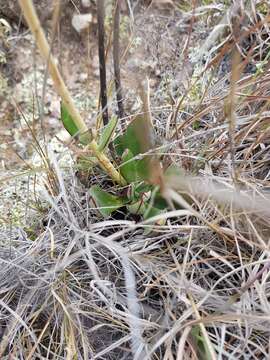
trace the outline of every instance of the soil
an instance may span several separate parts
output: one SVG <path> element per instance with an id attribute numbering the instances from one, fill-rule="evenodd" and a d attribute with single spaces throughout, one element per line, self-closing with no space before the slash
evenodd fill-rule
<path id="1" fill-rule="evenodd" d="M 44 64 L 37 54 L 32 37 L 24 24 L 17 2 L 8 2 L 1 0 L 0 4 L 1 10 L 0 17 L 6 21 L 9 27 L 5 35 L 1 39 L 1 49 L 4 59 L 0 65 L 0 71 L 2 83 L 0 94 L 1 106 L 0 110 L 3 121 L 3 125 L 0 130 L 0 136 L 2 140 L 0 151 L 0 160 L 4 169 L 11 169 L 25 166 L 22 161 L 30 159 L 33 153 L 33 128 L 35 134 L 42 139 L 42 133 L 46 128 L 46 135 L 51 138 L 59 132 L 62 128 L 59 122 L 59 98 L 54 92 L 51 80 L 47 78 L 45 95 L 43 99 L 44 69 Z M 125 105 L 127 114 L 136 110 L 138 106 L 134 89 L 134 74 L 150 77 L 151 90 L 158 96 L 153 96 L 153 105 L 156 105 L 155 98 L 160 103 L 167 95 L 167 84 L 171 83 L 169 91 L 178 89 L 192 70 L 192 66 L 187 64 L 184 74 L 182 70 L 180 44 L 188 37 L 185 33 L 188 23 L 181 23 L 181 15 L 168 4 L 162 8 L 154 4 L 145 12 L 145 7 L 141 5 L 134 8 L 133 44 L 122 65 L 122 80 L 126 93 Z M 80 0 L 70 2 L 65 0 L 62 4 L 59 25 L 53 44 L 53 54 L 58 60 L 62 74 L 71 93 L 89 125 L 94 121 L 97 113 L 99 86 L 99 67 L 97 51 L 97 39 L 96 8 L 91 1 L 90 7 L 83 7 Z M 52 24 L 53 0 L 49 1 L 35 1 L 36 7 L 49 40 L 51 41 L 52 31 Z M 89 13 L 93 14 L 93 20 L 88 30 L 78 34 L 71 24 L 73 15 L 78 12 Z M 123 26 L 121 42 L 123 52 L 130 39 L 130 31 L 126 9 L 123 7 Z M 112 58 L 109 54 L 108 61 L 108 83 L 113 77 Z M 44 108 L 42 120 L 40 116 L 40 108 L 43 101 Z M 111 109 L 115 110 L 115 104 L 111 103 Z M 109 4 L 107 13 L 112 12 Z"/>
<path id="2" fill-rule="evenodd" d="M 4 60 L 0 63 L 0 71 L 2 82 L 0 87 L 1 117 L 4 121 L 0 131 L 0 135 L 2 142 L 0 152 L 0 160 L 4 168 L 11 169 L 22 165 L 21 158 L 28 159 L 32 154 L 33 136 L 29 124 L 34 127 L 37 134 L 41 132 L 39 108 L 42 97 L 44 78 L 44 65 L 35 49 L 32 37 L 23 22 L 17 2 L 10 2 L 2 1 L 0 16 L 7 23 L 9 27 L 5 34 L 0 38 L 1 51 Z M 98 92 L 98 63 L 96 55 L 96 27 L 94 21 L 87 33 L 78 34 L 71 24 L 73 14 L 82 11 L 95 13 L 94 7 L 83 9 L 79 1 L 72 2 L 66 1 L 62 5 L 62 9 L 58 28 L 53 47 L 53 54 L 59 61 L 62 74 L 72 94 L 80 103 L 80 107 L 85 116 L 95 104 Z M 53 89 L 51 80 L 48 78 L 44 101 L 44 117 L 42 121 L 42 130 L 46 129 L 47 136 L 52 137 L 62 128 L 59 122 L 59 99 Z M 37 10 L 49 40 L 51 41 L 52 31 L 51 16 L 52 18 L 53 1 L 35 1 Z M 85 98 L 87 92 L 90 105 L 85 106 L 86 101 L 82 102 Z M 95 60 L 90 62 L 90 58 Z"/>

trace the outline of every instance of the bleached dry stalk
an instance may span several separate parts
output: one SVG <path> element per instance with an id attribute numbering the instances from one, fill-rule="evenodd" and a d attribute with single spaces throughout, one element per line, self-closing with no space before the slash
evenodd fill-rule
<path id="1" fill-rule="evenodd" d="M 48 62 L 48 69 L 54 84 L 55 89 L 63 101 L 70 115 L 81 133 L 86 133 L 88 129 L 78 110 L 75 105 L 73 100 L 65 84 L 54 59 L 50 54 L 50 48 L 34 7 L 32 0 L 18 0 L 24 16 L 31 31 L 35 38 L 37 45 L 44 60 Z M 121 185 L 125 185 L 125 181 L 104 153 L 102 153 L 98 150 L 98 146 L 95 140 L 92 140 L 88 146 L 98 160 L 100 165 L 112 179 L 112 180 Z"/>

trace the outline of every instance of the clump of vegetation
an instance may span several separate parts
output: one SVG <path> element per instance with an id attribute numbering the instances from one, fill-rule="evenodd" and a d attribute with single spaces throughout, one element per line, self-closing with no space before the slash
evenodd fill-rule
<path id="1" fill-rule="evenodd" d="M 108 216 L 119 208 L 125 207 L 130 213 L 143 215 L 145 219 L 158 215 L 167 209 L 167 203 L 162 197 L 163 175 L 160 160 L 156 155 L 151 153 L 155 145 L 155 136 L 145 98 L 147 98 L 141 85 L 142 98 L 144 102 L 145 115 L 137 115 L 128 126 L 123 134 L 114 138 L 117 122 L 117 116 L 108 121 L 104 40 L 104 10 L 102 4 L 98 6 L 99 50 L 100 64 L 101 98 L 103 109 L 103 119 L 105 127 L 98 138 L 87 127 L 77 110 L 69 94 L 53 59 L 49 56 L 48 65 L 57 90 L 62 97 L 61 118 L 64 126 L 71 136 L 77 138 L 82 147 L 82 151 L 90 151 L 90 160 L 84 155 L 84 163 L 91 163 L 91 158 L 95 157 L 93 163 L 98 165 L 111 179 L 117 185 L 129 187 L 125 190 L 125 194 L 117 195 L 109 194 L 97 185 L 93 185 L 89 190 L 92 200 L 103 216 Z M 39 25 L 36 35 L 37 43 L 45 59 L 49 54 L 49 46 Z M 31 29 L 35 29 L 38 23 L 33 6 L 23 4 L 24 12 Z M 119 64 L 118 54 L 114 53 L 116 73 L 116 90 L 121 93 L 120 82 Z M 109 152 L 113 159 L 119 159 L 118 170 L 109 158 Z M 115 27 L 117 34 L 114 43 L 119 42 L 119 20 Z M 118 105 L 120 106 L 122 99 L 118 99 Z M 121 106 L 119 112 L 123 112 Z"/>

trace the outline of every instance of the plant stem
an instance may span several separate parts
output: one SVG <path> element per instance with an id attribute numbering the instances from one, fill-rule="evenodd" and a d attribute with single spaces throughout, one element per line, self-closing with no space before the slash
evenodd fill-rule
<path id="1" fill-rule="evenodd" d="M 82 118 L 65 84 L 54 59 L 50 53 L 50 48 L 39 20 L 33 4 L 32 0 L 19 0 L 20 7 L 31 31 L 35 38 L 38 47 L 42 56 L 47 63 L 49 72 L 54 83 L 55 89 L 65 104 L 66 108 L 80 132 L 83 133 L 88 131 L 87 125 Z M 126 183 L 119 172 L 114 167 L 106 155 L 102 153 L 98 150 L 98 146 L 95 140 L 92 140 L 88 147 L 93 153 L 98 160 L 100 167 L 110 176 L 113 181 L 121 185 L 125 185 Z"/>
<path id="2" fill-rule="evenodd" d="M 118 107 L 118 115 L 120 119 L 125 117 L 124 116 L 123 98 L 122 93 L 121 79 L 120 70 L 120 59 L 119 61 L 120 55 L 119 35 L 120 21 L 120 1 L 122 0 L 116 0 L 116 5 L 114 18 L 113 33 L 113 55 L 114 69 L 115 83 L 116 95 Z"/>
<path id="3" fill-rule="evenodd" d="M 32 0 L 19 0 L 20 5 L 24 16 L 32 33 L 34 36 L 39 49 L 41 54 L 45 61 L 48 61 L 48 69 L 53 80 L 55 88 L 58 93 L 62 99 L 71 116 L 79 129 L 83 131 L 83 132 L 88 130 L 86 125 L 75 106 L 72 98 L 67 88 L 57 67 L 56 63 L 54 59 L 50 54 L 50 48 L 33 5 Z"/>
<path id="4" fill-rule="evenodd" d="M 99 165 L 110 175 L 111 179 L 115 181 L 117 183 L 124 186 L 127 184 L 125 180 L 118 171 L 114 168 L 113 164 L 109 161 L 105 154 L 99 151 L 97 143 L 92 141 L 90 145 L 89 146 L 94 155 L 97 159 L 99 161 Z M 91 148 L 90 146 L 91 144 Z"/>
<path id="5" fill-rule="evenodd" d="M 100 88 L 101 100 L 102 112 L 103 126 L 107 125 L 108 121 L 108 113 L 107 96 L 106 73 L 105 47 L 105 38 L 104 19 L 105 15 L 104 6 L 104 0 L 97 0 L 97 9 L 98 31 L 98 39 L 99 59 L 100 81 Z"/>

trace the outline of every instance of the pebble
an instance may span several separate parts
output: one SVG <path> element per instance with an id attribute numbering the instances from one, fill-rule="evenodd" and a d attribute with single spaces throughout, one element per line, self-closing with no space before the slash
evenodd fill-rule
<path id="1" fill-rule="evenodd" d="M 87 80 L 88 76 L 88 74 L 86 73 L 80 73 L 79 78 L 79 82 L 85 82 Z"/>
<path id="2" fill-rule="evenodd" d="M 86 8 L 89 7 L 90 7 L 90 0 L 82 0 L 81 3 L 82 1 L 82 6 Z"/>
<path id="3" fill-rule="evenodd" d="M 89 14 L 74 14 L 72 18 L 72 25 L 77 32 L 80 33 L 88 28 L 93 19 L 92 14 L 88 13 Z"/>

